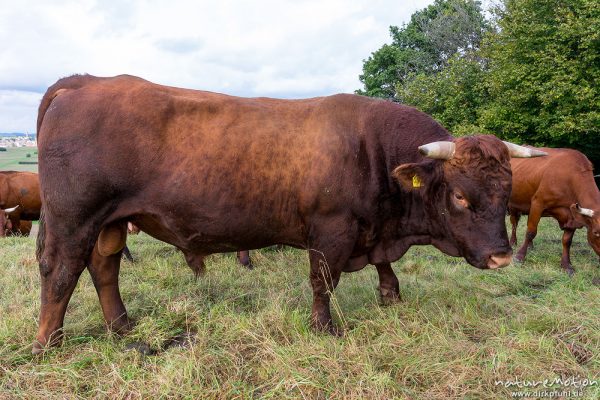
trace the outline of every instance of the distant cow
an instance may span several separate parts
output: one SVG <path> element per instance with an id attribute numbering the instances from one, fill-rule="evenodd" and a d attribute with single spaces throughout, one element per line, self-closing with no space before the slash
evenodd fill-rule
<path id="1" fill-rule="evenodd" d="M 537 232 L 537 227 L 541 217 L 548 216 L 555 218 L 564 232 L 562 240 L 563 247 L 561 265 L 570 276 L 574 272 L 570 259 L 570 248 L 575 230 L 586 226 L 588 241 L 594 251 L 600 255 L 600 193 L 594 180 L 592 163 L 581 153 L 571 149 L 563 149 L 543 148 L 549 156 L 535 159 L 511 159 L 513 183 L 509 204 L 509 210 L 512 227 L 511 245 L 517 244 L 516 231 L 521 214 L 528 214 L 527 231 L 524 242 L 514 258 L 520 261 L 524 260 Z"/>
<path id="2" fill-rule="evenodd" d="M 31 221 L 20 220 L 18 225 L 13 224 L 10 218 L 10 214 L 15 212 L 20 206 L 16 206 L 11 208 L 3 210 L 0 209 L 0 237 L 11 236 L 28 236 L 31 230 L 32 225 Z"/>
<path id="3" fill-rule="evenodd" d="M 41 200 L 38 175 L 31 172 L 5 171 L 0 171 L 0 210 L 11 211 L 7 213 L 0 212 L 0 226 L 5 227 L 5 229 L 0 229 L 0 236 L 4 236 L 7 224 L 5 218 L 10 219 L 11 231 L 15 233 L 20 232 L 22 219 L 28 221 L 40 219 Z M 22 227 L 26 230 L 27 222 Z"/>
<path id="4" fill-rule="evenodd" d="M 110 78 L 76 76 L 60 80 L 44 94 L 38 116 L 39 168 L 45 219 L 41 221 L 38 242 L 41 282 L 41 308 L 35 354 L 60 341 L 65 310 L 82 271 L 87 267 L 99 296 L 107 325 L 117 331 L 126 330 L 130 323 L 118 289 L 119 264 L 130 219 L 145 232 L 194 256 L 187 262 L 198 263 L 203 255 L 283 244 L 308 249 L 310 261 L 310 280 L 313 291 L 311 325 L 317 329 L 337 333 L 330 314 L 330 296 L 343 271 L 352 272 L 374 263 L 380 271 L 381 286 L 397 293 L 397 279 L 389 265 L 414 245 L 433 245 L 448 255 L 464 257 L 470 264 L 483 269 L 507 266 L 512 256 L 504 221 L 511 184 L 509 149 L 530 154 L 530 149 L 516 148 L 491 136 L 453 138 L 440 124 L 418 110 L 391 102 L 347 94 L 301 100 L 238 97 L 157 85 L 129 75 Z"/>

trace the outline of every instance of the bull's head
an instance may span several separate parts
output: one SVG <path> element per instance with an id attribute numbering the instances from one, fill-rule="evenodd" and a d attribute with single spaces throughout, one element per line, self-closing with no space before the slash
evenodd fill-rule
<path id="1" fill-rule="evenodd" d="M 588 242 L 595 252 L 600 256 L 600 209 L 595 210 L 581 207 L 577 202 L 569 207 L 574 220 L 581 225 L 587 227 L 587 236 Z"/>
<path id="2" fill-rule="evenodd" d="M 455 142 L 435 142 L 419 147 L 419 151 L 430 159 L 418 163 L 404 164 L 396 168 L 393 174 L 403 186 L 421 192 L 429 221 L 432 244 L 442 251 L 450 255 L 464 257 L 470 264 L 483 269 L 490 268 L 494 269 L 508 265 L 512 257 L 505 224 L 505 218 L 512 182 L 511 178 L 510 157 L 533 157 L 547 154 L 538 150 L 524 147 L 501 141 L 493 136 L 482 135 L 478 136 L 458 138 Z"/>
<path id="3" fill-rule="evenodd" d="M 13 226 L 11 221 L 9 218 L 9 214 L 15 211 L 19 206 L 18 205 L 16 206 L 11 208 L 5 209 L 4 210 L 0 209 L 0 237 L 4 237 L 9 233 L 12 231 Z"/>

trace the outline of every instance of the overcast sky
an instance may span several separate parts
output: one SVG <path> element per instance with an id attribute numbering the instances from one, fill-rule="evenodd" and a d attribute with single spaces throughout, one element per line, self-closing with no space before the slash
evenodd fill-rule
<path id="1" fill-rule="evenodd" d="M 383 44 L 390 42 L 388 27 L 408 22 L 412 13 L 427 6 L 433 0 L 329 0 L 289 1 L 273 0 L 239 1 L 146 0 L 113 1 L 109 0 L 17 1 L 0 0 L 0 132 L 34 132 L 38 104 L 46 88 L 60 78 L 76 73 L 87 73 L 100 76 L 131 74 L 162 84 L 214 91 L 241 96 L 265 96 L 289 98 L 299 98 L 353 91 L 361 86 L 358 77 L 362 69 L 362 61 Z"/>

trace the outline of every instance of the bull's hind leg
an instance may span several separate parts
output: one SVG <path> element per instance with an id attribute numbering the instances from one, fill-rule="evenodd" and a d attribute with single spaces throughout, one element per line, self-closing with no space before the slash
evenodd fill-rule
<path id="1" fill-rule="evenodd" d="M 64 246 L 64 241 L 60 246 L 54 238 L 48 235 L 45 241 L 45 248 L 41 255 L 39 264 L 41 281 L 41 304 L 38 333 L 32 351 L 35 355 L 41 353 L 45 347 L 57 345 L 61 343 L 63 335 L 62 329 L 67 306 L 81 274 L 85 267 L 86 253 L 85 244 L 78 243 L 74 246 Z"/>
<path id="2" fill-rule="evenodd" d="M 511 238 L 510 239 L 509 243 L 511 247 L 516 245 L 517 241 L 517 229 L 518 225 L 521 215 L 522 214 L 516 211 L 510 210 L 510 220 L 512 228 Z"/>
<path id="3" fill-rule="evenodd" d="M 98 242 L 94 248 L 88 269 L 97 292 L 107 326 L 108 329 L 118 333 L 125 333 L 131 329 L 132 324 L 129 319 L 119 291 L 118 278 L 120 267 L 120 262 L 122 255 L 122 250 L 116 253 L 105 257 L 98 252 Z"/>
<path id="4" fill-rule="evenodd" d="M 537 228 L 543 212 L 543 207 L 537 202 L 533 199 L 531 206 L 530 211 L 527 222 L 527 230 L 524 241 L 522 245 L 515 256 L 515 260 L 522 263 L 525 259 L 528 249 L 532 247 L 532 243 L 534 239 L 537 234 Z"/>
<path id="5" fill-rule="evenodd" d="M 390 263 L 375 264 L 379 277 L 379 289 L 382 302 L 384 305 L 388 305 L 396 303 L 400 301 L 399 282 L 392 268 Z"/>

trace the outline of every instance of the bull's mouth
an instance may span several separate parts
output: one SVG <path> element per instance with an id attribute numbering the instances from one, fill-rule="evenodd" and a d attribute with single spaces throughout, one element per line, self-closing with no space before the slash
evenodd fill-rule
<path id="1" fill-rule="evenodd" d="M 509 265 L 512 261 L 512 250 L 504 253 L 496 253 L 488 256 L 472 258 L 473 257 L 465 257 L 466 261 L 472 265 L 479 269 L 497 269 L 505 267 Z"/>
<path id="2" fill-rule="evenodd" d="M 497 254 L 491 255 L 488 259 L 487 263 L 487 267 L 490 269 L 496 269 L 501 268 L 507 266 L 511 263 L 512 259 L 512 251 L 509 251 L 509 252 L 501 254 Z"/>

